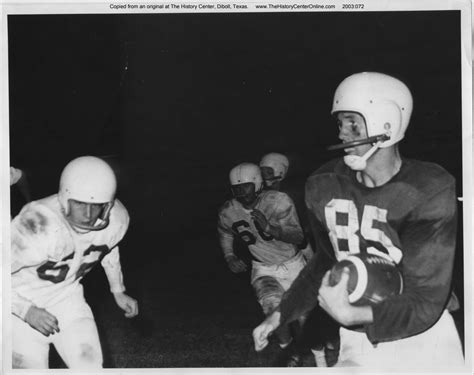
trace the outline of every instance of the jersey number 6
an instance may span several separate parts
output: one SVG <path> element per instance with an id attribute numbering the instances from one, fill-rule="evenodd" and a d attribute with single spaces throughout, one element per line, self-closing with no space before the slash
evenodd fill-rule
<path id="1" fill-rule="evenodd" d="M 242 227 L 246 228 L 250 228 L 250 224 L 244 220 L 236 221 L 232 226 L 233 231 L 237 233 L 240 238 L 247 246 L 252 245 L 256 243 L 256 238 L 254 234 L 248 230 L 238 230 Z M 273 239 L 273 236 L 265 233 L 258 224 L 259 223 L 255 222 L 255 226 L 259 234 L 264 240 L 269 241 Z"/>

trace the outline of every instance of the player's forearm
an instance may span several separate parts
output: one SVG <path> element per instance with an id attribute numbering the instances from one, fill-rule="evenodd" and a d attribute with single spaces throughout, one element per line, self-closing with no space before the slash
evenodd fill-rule
<path id="1" fill-rule="evenodd" d="M 221 235 L 219 238 L 219 243 L 225 259 L 231 258 L 234 254 L 233 247 L 233 237 L 225 236 Z"/>
<path id="2" fill-rule="evenodd" d="M 374 323 L 367 325 L 367 332 L 369 339 L 373 342 L 379 342 L 390 341 L 412 336 L 424 331 L 433 325 L 441 315 L 445 307 L 450 294 L 452 262 L 452 256 L 446 256 L 449 252 L 445 250 L 441 259 L 435 259 L 431 255 L 429 267 L 414 263 L 410 268 L 404 266 L 404 289 L 403 293 L 373 306 Z M 429 250 L 435 250 L 435 247 L 429 247 Z M 427 257 L 420 257 L 420 259 L 427 259 Z M 411 261 L 407 258 L 407 264 Z M 434 266 L 435 262 L 439 265 Z"/>
<path id="3" fill-rule="evenodd" d="M 284 295 L 278 309 L 281 313 L 280 325 L 285 325 L 298 319 L 313 309 L 318 304 L 317 295 L 311 285 L 311 278 L 302 276 L 299 276 L 294 282 L 295 288 L 290 288 Z"/>
<path id="4" fill-rule="evenodd" d="M 439 266 L 434 268 L 427 275 L 427 270 L 420 265 L 414 265 L 417 271 L 410 270 L 404 273 L 404 290 L 402 294 L 388 299 L 372 307 L 373 311 L 373 323 L 366 326 L 369 340 L 374 343 L 379 342 L 391 341 L 415 335 L 423 332 L 434 324 L 441 315 L 445 307 L 450 294 L 452 261 L 446 259 L 440 261 Z"/>
<path id="5" fill-rule="evenodd" d="M 451 266 L 448 261 L 443 267 L 447 269 L 433 273 L 434 280 L 435 284 L 429 285 L 426 283 L 422 285 L 418 284 L 421 281 L 411 275 L 410 276 L 404 275 L 405 286 L 402 294 L 386 300 L 372 307 L 373 311 L 373 323 L 367 325 L 367 334 L 370 341 L 374 343 L 379 342 L 391 341 L 415 335 L 423 332 L 434 324 L 439 318 L 445 308 L 450 292 L 451 278 L 445 275 L 450 272 Z"/>
<path id="6" fill-rule="evenodd" d="M 103 259 L 101 263 L 103 267 L 107 277 L 109 284 L 111 293 L 115 293 L 123 292 L 126 290 L 125 288 L 121 266 L 118 248 L 116 247 Z"/>
<path id="7" fill-rule="evenodd" d="M 34 305 L 32 302 L 25 298 L 24 298 L 14 291 L 12 291 L 11 299 L 12 299 L 11 303 L 12 313 L 21 319 L 24 320 L 26 314 L 30 307 Z"/>
<path id="8" fill-rule="evenodd" d="M 289 226 L 284 229 L 280 226 L 276 226 L 269 224 L 267 228 L 266 232 L 272 235 L 277 240 L 298 245 L 303 241 L 304 237 L 302 230 L 300 228 L 294 227 Z"/>
<path id="9" fill-rule="evenodd" d="M 341 318 L 339 321 L 342 325 L 347 326 L 361 325 L 365 325 L 373 323 L 373 311 L 371 306 L 351 306 L 346 313 L 341 314 Z"/>
<path id="10" fill-rule="evenodd" d="M 290 288 L 284 295 L 279 307 L 281 314 L 281 324 L 287 324 L 301 317 L 318 305 L 318 291 L 323 277 L 326 271 L 331 268 L 334 262 L 327 254 L 316 247 L 314 255 L 300 273 L 292 284 Z"/>
<path id="11" fill-rule="evenodd" d="M 281 313 L 281 324 L 287 324 L 299 318 L 314 308 L 317 304 L 318 291 L 323 272 L 319 269 L 321 264 L 317 261 L 318 256 L 316 254 L 300 273 L 293 283 L 288 291 L 284 295 L 280 304 L 279 309 Z"/>
<path id="12" fill-rule="evenodd" d="M 369 339 L 372 343 L 385 342 L 397 340 L 415 335 L 425 331 L 437 321 L 441 315 L 444 309 L 444 304 L 435 304 L 420 300 L 416 301 L 413 298 L 419 298 L 412 295 L 402 294 L 372 307 L 373 309 L 373 323 L 366 325 L 366 332 Z"/>
<path id="13" fill-rule="evenodd" d="M 124 292 L 126 289 L 124 284 L 123 275 L 121 270 L 104 268 L 109 284 L 111 293 L 117 293 Z"/>

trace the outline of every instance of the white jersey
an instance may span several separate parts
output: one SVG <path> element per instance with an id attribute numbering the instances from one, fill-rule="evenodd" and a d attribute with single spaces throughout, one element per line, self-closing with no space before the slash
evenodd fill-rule
<path id="1" fill-rule="evenodd" d="M 105 270 L 112 292 L 125 291 L 119 256 L 118 244 L 127 231 L 129 223 L 129 216 L 127 211 L 120 201 L 116 200 L 110 214 L 110 223 L 105 229 L 83 233 L 76 232 L 67 221 L 62 212 L 57 194 L 27 204 L 13 220 L 11 224 L 12 284 L 12 313 L 23 319 L 31 304 L 42 308 L 46 308 L 59 302 L 72 293 L 78 286 L 80 279 L 95 265 L 100 261 Z"/>
<path id="2" fill-rule="evenodd" d="M 258 227 L 250 215 L 253 209 L 249 210 L 245 209 L 236 199 L 231 199 L 225 203 L 219 211 L 218 220 L 218 231 L 221 245 L 225 256 L 233 255 L 233 242 L 234 236 L 240 238 L 248 247 L 253 257 L 258 261 L 267 264 L 280 264 L 295 256 L 298 251 L 297 245 L 278 240 Z M 259 196 L 255 209 L 260 210 L 265 216 L 270 224 L 281 228 L 285 231 L 297 231 L 302 232 L 294 204 L 290 197 L 284 193 L 276 191 L 264 191 Z"/>

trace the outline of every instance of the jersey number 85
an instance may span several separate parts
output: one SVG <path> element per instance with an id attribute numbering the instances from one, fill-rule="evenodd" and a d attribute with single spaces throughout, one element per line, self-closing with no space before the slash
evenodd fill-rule
<path id="1" fill-rule="evenodd" d="M 336 253 L 338 260 L 344 259 L 348 253 L 341 251 L 338 240 L 346 240 L 350 253 L 360 253 L 360 243 L 361 237 L 368 242 L 375 242 L 383 245 L 376 248 L 385 248 L 383 252 L 373 247 L 367 248 L 367 252 L 386 257 L 387 255 L 397 264 L 400 262 L 403 255 L 400 249 L 396 247 L 388 236 L 380 229 L 374 226 L 374 222 L 387 223 L 387 210 L 370 205 L 365 205 L 363 209 L 361 222 L 359 223 L 357 207 L 353 201 L 345 199 L 332 199 L 325 207 L 325 216 L 327 225 L 329 229 L 329 236 Z M 338 213 L 347 215 L 347 223 L 343 224 L 337 223 L 336 218 Z"/>

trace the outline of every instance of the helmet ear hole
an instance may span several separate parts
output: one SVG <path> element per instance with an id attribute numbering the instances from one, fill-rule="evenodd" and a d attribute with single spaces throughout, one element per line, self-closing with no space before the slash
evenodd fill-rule
<path id="1" fill-rule="evenodd" d="M 401 124 L 402 118 L 400 108 L 392 102 L 382 101 L 371 110 L 371 116 L 367 116 L 368 119 L 367 124 L 368 136 L 375 136 L 383 134 L 388 134 L 391 138 L 388 140 L 383 142 L 380 146 L 382 148 L 390 146 L 399 141 L 404 137 L 404 129 L 402 129 Z"/>
<path id="2" fill-rule="evenodd" d="M 408 87 L 401 81 L 395 78 L 385 74 L 374 72 L 364 72 L 351 75 L 342 81 L 337 88 L 334 96 L 333 105 L 331 113 L 344 112 L 356 112 L 361 114 L 366 119 L 367 131 L 369 137 L 378 136 L 386 133 L 390 130 L 390 139 L 383 142 L 380 147 L 388 147 L 398 142 L 403 138 L 409 123 L 413 107 L 413 101 L 411 93 Z"/>

